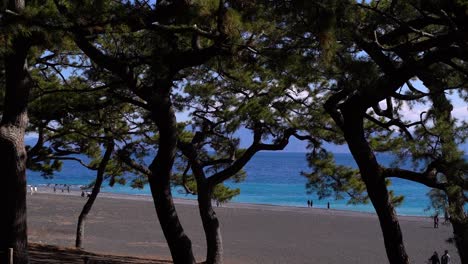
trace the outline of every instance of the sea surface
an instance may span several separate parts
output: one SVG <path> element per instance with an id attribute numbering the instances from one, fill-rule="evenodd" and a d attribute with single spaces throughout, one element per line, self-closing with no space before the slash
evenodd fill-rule
<path id="1" fill-rule="evenodd" d="M 307 200 L 312 200 L 315 208 L 326 208 L 328 201 L 332 209 L 348 210 L 366 212 L 375 212 L 371 204 L 348 205 L 346 196 L 344 200 L 335 200 L 333 197 L 321 200 L 314 194 L 307 193 L 306 186 L 307 179 L 300 173 L 312 171 L 307 165 L 306 153 L 266 152 L 260 152 L 244 168 L 247 173 L 245 181 L 238 183 L 227 182 L 227 186 L 240 188 L 241 193 L 230 202 L 307 207 Z M 435 212 L 427 209 L 430 203 L 429 199 L 426 195 L 430 189 L 424 185 L 400 179 L 393 179 L 389 189 L 394 190 L 395 194 L 405 196 L 403 204 L 396 208 L 398 214 L 403 215 L 428 216 Z M 27 176 L 29 185 L 47 185 L 64 184 L 71 185 L 73 190 L 91 183 L 95 176 L 95 172 L 86 169 L 76 162 L 72 161 L 65 161 L 62 170 L 56 173 L 52 179 L 45 179 L 39 172 L 28 171 Z M 142 189 L 134 189 L 127 185 L 116 185 L 111 188 L 106 182 L 101 190 L 105 192 L 141 195 L 151 195 L 148 186 Z M 335 154 L 335 158 L 338 164 L 356 167 L 354 160 L 350 154 Z M 194 195 L 186 195 L 181 188 L 174 187 L 173 192 L 175 198 L 197 199 Z M 377 158 L 384 166 L 389 166 L 394 159 L 391 155 L 381 155 Z M 62 187 L 58 186 L 57 191 L 61 191 Z M 407 163 L 402 167 L 409 167 Z"/>

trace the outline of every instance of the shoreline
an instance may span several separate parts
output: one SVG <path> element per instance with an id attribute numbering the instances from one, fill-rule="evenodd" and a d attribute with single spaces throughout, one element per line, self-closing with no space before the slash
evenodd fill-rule
<path id="1" fill-rule="evenodd" d="M 239 209 L 268 210 L 282 212 L 294 211 L 295 212 L 302 211 L 307 212 L 312 211 L 317 213 L 334 215 L 339 216 L 358 216 L 377 217 L 376 212 L 371 212 L 352 210 L 347 210 L 331 208 L 330 209 L 318 207 L 312 207 L 287 205 L 265 204 L 248 203 L 238 202 L 230 202 L 224 203 L 218 207 L 213 201 L 213 208 L 234 208 Z M 101 192 L 98 195 L 97 199 L 101 198 L 122 199 L 136 201 L 143 201 L 152 202 L 153 200 L 151 195 L 145 194 L 131 194 L 107 192 Z M 47 186 L 39 186 L 37 193 L 44 194 L 72 196 L 81 196 L 81 191 L 74 189 L 69 193 L 65 190 L 63 193 L 61 190 L 53 193 L 53 187 Z M 432 221 L 431 216 L 415 215 L 410 215 L 396 214 L 400 220 L 427 221 Z M 182 198 L 177 198 L 173 197 L 173 200 L 176 205 L 185 205 L 198 206 L 198 203 L 196 199 Z"/>

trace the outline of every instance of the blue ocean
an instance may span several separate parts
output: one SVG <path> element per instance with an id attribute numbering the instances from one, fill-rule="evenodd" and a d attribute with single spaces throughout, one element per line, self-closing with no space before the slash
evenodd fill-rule
<path id="1" fill-rule="evenodd" d="M 245 168 L 247 175 L 245 181 L 238 183 L 227 182 L 228 186 L 240 188 L 241 192 L 232 202 L 307 207 L 307 200 L 313 200 L 314 207 L 325 208 L 329 201 L 331 209 L 348 210 L 366 212 L 375 212 L 371 204 L 353 205 L 347 205 L 347 199 L 339 200 L 332 198 L 320 200 L 315 194 L 307 194 L 306 186 L 307 179 L 300 174 L 312 170 L 307 166 L 306 153 L 268 152 L 260 152 L 252 159 Z M 393 179 L 390 187 L 396 194 L 406 196 L 403 204 L 396 209 L 399 215 L 427 216 L 434 213 L 427 209 L 430 203 L 429 199 L 426 195 L 430 189 L 423 185 L 400 179 Z M 74 186 L 81 186 L 89 184 L 95 178 L 95 172 L 86 169 L 76 162 L 72 161 L 65 161 L 62 170 L 56 173 L 52 179 L 45 179 L 37 172 L 28 171 L 28 184 L 37 185 L 60 184 L 68 184 Z M 104 192 L 127 194 L 150 195 L 148 186 L 142 189 L 134 189 L 129 186 L 116 185 L 111 188 L 106 183 L 102 190 Z M 335 154 L 335 158 L 338 164 L 356 167 L 354 160 L 350 154 Z M 178 198 L 195 199 L 193 195 L 184 194 L 180 188 L 174 187 L 173 196 Z M 393 160 L 391 155 L 381 155 L 378 160 L 388 167 Z"/>

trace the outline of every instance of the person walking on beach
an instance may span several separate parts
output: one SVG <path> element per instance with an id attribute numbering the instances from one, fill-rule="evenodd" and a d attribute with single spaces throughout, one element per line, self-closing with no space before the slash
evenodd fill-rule
<path id="1" fill-rule="evenodd" d="M 69 194 L 70 192 L 70 187 L 71 186 L 67 185 L 67 190 Z"/>
<path id="2" fill-rule="evenodd" d="M 445 252 L 443 256 L 442 254 L 441 260 L 441 264 L 451 264 L 451 258 L 449 254 L 448 255 L 448 250 L 445 250 Z"/>
<path id="3" fill-rule="evenodd" d="M 450 222 L 450 218 L 448 212 L 447 208 L 446 210 L 445 208 L 444 217 L 444 223 L 442 224 L 449 224 Z"/>
<path id="4" fill-rule="evenodd" d="M 439 222 L 439 218 L 437 212 L 434 217 L 434 228 L 438 228 Z"/>
<path id="5" fill-rule="evenodd" d="M 313 205 L 313 200 L 310 200 L 310 206 L 312 209 Z"/>
<path id="6" fill-rule="evenodd" d="M 330 202 L 327 202 L 327 209 L 330 209 Z"/>
<path id="7" fill-rule="evenodd" d="M 440 264 L 440 262 L 439 257 L 437 252 L 435 251 L 431 257 L 430 259 L 429 257 L 429 263 L 432 264 Z"/>
<path id="8" fill-rule="evenodd" d="M 307 206 L 310 207 L 311 203 L 310 204 L 310 200 L 307 200 Z"/>

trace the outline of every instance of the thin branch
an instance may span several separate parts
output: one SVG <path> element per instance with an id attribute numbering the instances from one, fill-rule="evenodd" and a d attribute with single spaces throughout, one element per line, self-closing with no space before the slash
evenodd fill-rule
<path id="1" fill-rule="evenodd" d="M 48 159 L 55 160 L 69 160 L 76 161 L 88 169 L 93 170 L 97 170 L 97 167 L 95 166 L 91 166 L 80 159 L 75 157 L 68 157 L 52 155 L 51 156 L 47 156 Z"/>
<path id="2" fill-rule="evenodd" d="M 215 159 L 206 161 L 202 161 L 201 163 L 202 167 L 206 167 L 218 165 L 225 164 L 232 164 L 234 160 L 231 158 L 224 158 L 220 159 Z"/>
<path id="3" fill-rule="evenodd" d="M 186 167 L 182 175 L 182 185 L 186 192 L 190 194 L 195 195 L 196 193 L 188 187 L 187 182 L 187 176 L 189 169 L 190 171 L 191 166 L 191 162 L 188 162 Z"/>
<path id="4" fill-rule="evenodd" d="M 148 167 L 138 163 L 132 159 L 131 159 L 129 155 L 122 153 L 121 149 L 120 151 L 117 151 L 117 157 L 128 166 L 138 172 L 142 173 L 144 176 L 149 177 L 150 177 L 152 173 L 151 172 Z"/>
<path id="5" fill-rule="evenodd" d="M 194 33 L 209 39 L 215 39 L 219 37 L 219 33 L 204 30 L 200 28 L 195 24 L 191 26 L 189 25 L 165 25 L 161 24 L 158 22 L 153 22 L 152 25 L 155 30 L 167 31 L 173 33 Z"/>

